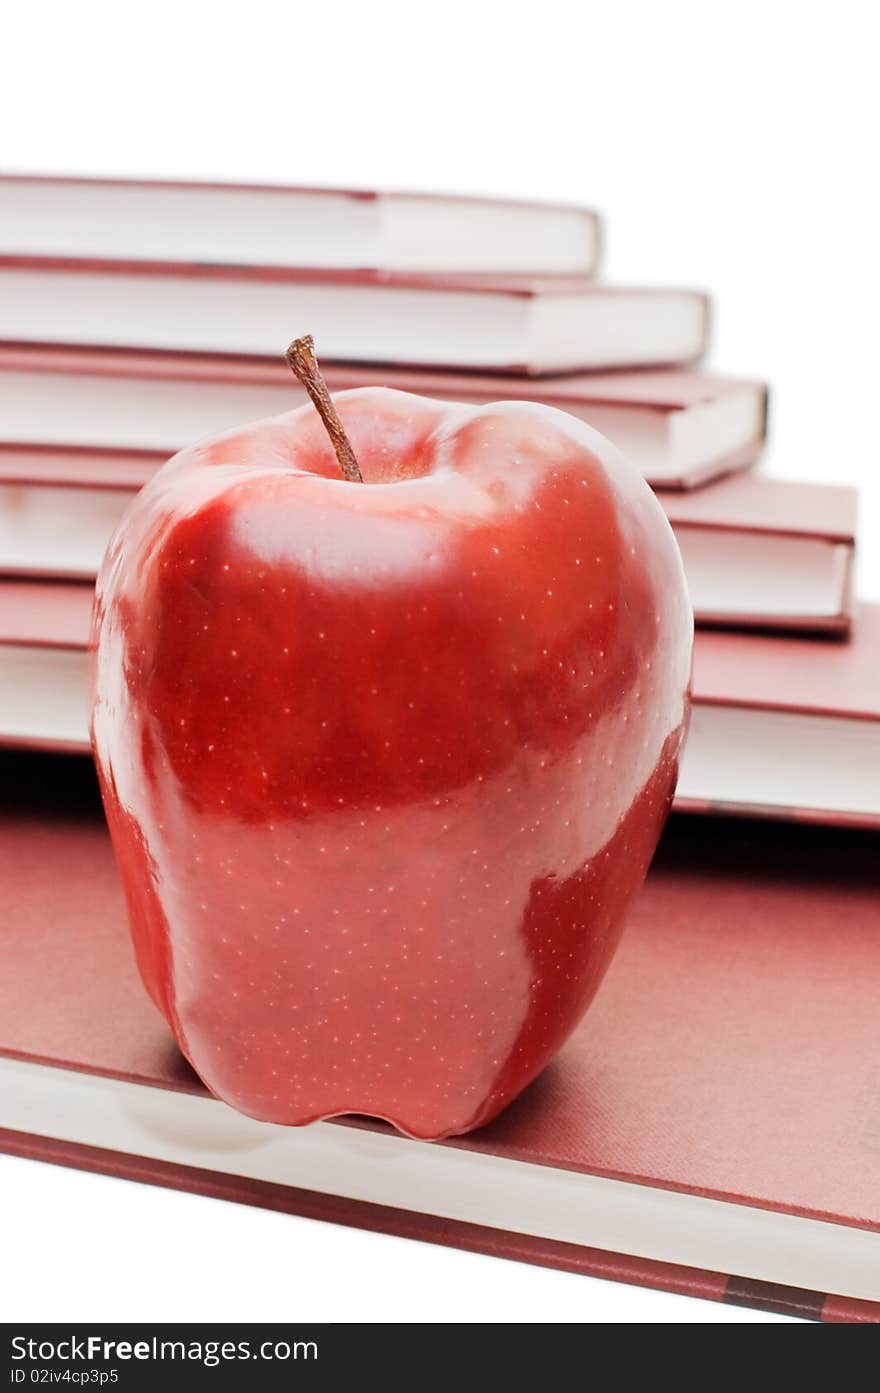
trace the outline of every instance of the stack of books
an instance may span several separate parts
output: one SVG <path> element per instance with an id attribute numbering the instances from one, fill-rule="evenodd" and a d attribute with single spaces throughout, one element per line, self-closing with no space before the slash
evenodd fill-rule
<path id="1" fill-rule="evenodd" d="M 880 1320 L 880 1094 L 865 1051 L 880 1005 L 880 945 L 876 932 L 876 829 L 880 828 L 880 609 L 852 600 L 857 498 L 847 487 L 779 482 L 755 469 L 766 436 L 767 386 L 703 370 L 709 302 L 695 290 L 609 286 L 599 278 L 600 219 L 585 209 L 418 195 L 6 176 L 0 180 L 0 745 L 5 746 L 0 845 L 7 889 L 0 952 L 0 1146 L 3 1150 L 635 1282 L 833 1320 Z M 407 1140 L 382 1127 L 328 1123 L 297 1133 L 243 1119 L 209 1098 L 178 1056 L 134 976 L 118 882 L 88 762 L 74 757 L 87 751 L 87 645 L 94 578 L 109 537 L 132 496 L 175 449 L 306 399 L 281 357 L 290 338 L 313 333 L 331 390 L 376 383 L 457 401 L 532 400 L 568 410 L 606 434 L 654 486 L 680 544 L 697 621 L 692 721 L 673 816 L 617 959 L 582 1028 L 536 1085 L 488 1129 L 438 1146 Z"/>

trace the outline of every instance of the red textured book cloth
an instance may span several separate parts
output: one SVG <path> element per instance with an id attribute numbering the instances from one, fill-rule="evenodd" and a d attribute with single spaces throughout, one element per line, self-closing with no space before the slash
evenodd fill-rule
<path id="1" fill-rule="evenodd" d="M 846 644 L 825 644 L 809 640 L 766 635 L 701 633 L 694 647 L 694 697 L 703 705 L 772 710 L 795 715 L 837 717 L 874 723 L 880 722 L 880 604 L 861 604 L 856 608 L 853 640 Z"/>
<path id="2" fill-rule="evenodd" d="M 564 204 L 436 194 L 273 185 L 14 175 L 0 176 L 0 254 L 69 255 L 262 265 L 325 266 L 442 272 L 497 272 L 590 274 L 596 270 L 602 237 L 598 214 L 586 208 Z"/>
<path id="3" fill-rule="evenodd" d="M 179 1054 L 136 978 L 120 891 L 90 767 L 86 762 L 7 753 L 3 763 L 0 858 L 5 908 L 0 934 L 0 1146 L 11 1153 L 594 1275 L 831 1321 L 880 1322 L 880 1172 L 876 1070 L 867 1047 L 880 1009 L 880 941 L 876 929 L 876 839 L 864 833 L 673 818 L 602 989 L 579 1031 L 540 1079 L 499 1119 L 470 1137 L 437 1144 L 414 1142 L 363 1120 L 323 1123 L 300 1131 L 256 1123 L 211 1100 Z"/>
<path id="4" fill-rule="evenodd" d="M 845 643 L 796 636 L 699 630 L 695 637 L 692 715 L 680 772 L 675 806 L 685 811 L 740 814 L 867 827 L 880 826 L 880 614 L 880 605 L 857 606 L 851 639 Z M 91 585 L 49 583 L 32 580 L 0 580 L 0 745 L 89 751 L 86 686 L 88 637 L 93 592 Z"/>
<path id="5" fill-rule="evenodd" d="M 856 533 L 857 493 L 854 488 L 771 479 L 754 473 L 728 477 L 691 493 L 658 492 L 682 553 L 697 622 L 704 625 L 847 634 L 852 619 L 852 575 Z"/>
<path id="6" fill-rule="evenodd" d="M 699 631 L 694 645 L 694 704 L 675 806 L 692 811 L 723 812 L 872 827 L 880 824 L 880 605 L 860 604 L 854 611 L 852 638 L 846 644 L 805 637 Z"/>
<path id="7" fill-rule="evenodd" d="M 140 489 L 168 457 L 165 453 L 145 450 L 125 450 L 103 447 L 15 445 L 0 444 L 0 487 L 22 486 L 63 487 L 71 490 L 88 489 L 106 489 L 124 491 L 130 494 Z"/>
<path id="8" fill-rule="evenodd" d="M 298 327 L 309 326 L 323 359 L 366 364 L 403 364 L 522 374 L 526 377 L 576 370 L 693 363 L 702 355 L 707 337 L 708 299 L 695 290 L 607 286 L 584 276 L 450 276 L 316 268 L 0 255 L 0 339 L 9 343 L 41 343 L 277 357 Z"/>
<path id="9" fill-rule="evenodd" d="M 305 400 L 304 392 L 280 357 L 262 360 L 184 354 L 0 345 L 0 442 L 160 452 L 166 456 L 200 438 L 291 410 Z M 363 368 L 326 363 L 325 375 L 332 392 L 376 384 L 473 405 L 506 399 L 529 399 L 570 412 L 603 432 L 652 483 L 667 488 L 688 488 L 753 463 L 762 447 L 766 428 L 767 388 L 761 383 L 681 370 L 577 374 L 528 380 L 511 375 L 435 372 L 379 365 Z"/>

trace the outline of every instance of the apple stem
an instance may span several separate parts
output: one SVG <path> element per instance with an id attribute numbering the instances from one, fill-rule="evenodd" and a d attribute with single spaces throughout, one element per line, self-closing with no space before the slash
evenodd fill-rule
<path id="1" fill-rule="evenodd" d="M 314 351 L 314 341 L 312 335 L 304 335 L 291 343 L 285 354 L 288 365 L 307 391 L 330 437 L 344 478 L 350 482 L 363 482 L 363 477 L 351 444 L 319 368 Z"/>

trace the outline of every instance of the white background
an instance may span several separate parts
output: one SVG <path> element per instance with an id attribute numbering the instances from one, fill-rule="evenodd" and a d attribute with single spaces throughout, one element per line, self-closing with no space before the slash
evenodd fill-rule
<path id="1" fill-rule="evenodd" d="M 788 477 L 859 482 L 863 488 L 861 590 L 880 599 L 880 490 L 877 455 L 880 216 L 877 189 L 878 104 L 876 9 L 865 0 L 640 4 L 630 0 L 389 3 L 385 0 L 187 4 L 155 0 L 148 6 L 78 4 L 17 6 L 6 15 L 0 96 L 0 159 L 7 170 L 153 174 L 499 193 L 587 202 L 607 215 L 606 271 L 611 279 L 701 285 L 717 295 L 712 363 L 722 370 L 769 377 L 774 388 L 769 468 Z M 0 1315 L 6 1319 L 450 1319 L 684 1322 L 775 1318 L 343 1229 L 0 1157 Z"/>

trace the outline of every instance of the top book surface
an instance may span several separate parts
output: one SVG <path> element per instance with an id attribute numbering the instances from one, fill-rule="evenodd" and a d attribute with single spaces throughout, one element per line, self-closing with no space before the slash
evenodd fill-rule
<path id="1" fill-rule="evenodd" d="M 593 274 L 599 261 L 600 227 L 596 213 L 581 207 L 446 195 L 251 185 L 14 176 L 0 177 L 0 254 L 221 263 L 246 267 L 287 266 L 395 271 Z"/>
<path id="2" fill-rule="evenodd" d="M 309 326 L 322 359 L 366 363 L 392 363 L 538 375 L 559 371 L 691 363 L 702 354 L 707 336 L 708 300 L 695 290 L 605 286 L 583 276 L 455 275 L 157 261 L 0 255 L 0 339 L 10 343 L 50 343 L 278 358 L 292 338 Z"/>
<path id="3" fill-rule="evenodd" d="M 0 443 L 159 453 L 167 456 L 195 440 L 294 409 L 307 398 L 279 355 L 275 361 L 127 351 L 77 350 L 43 346 L 0 347 Z M 696 372 L 665 370 L 545 377 L 525 383 L 517 377 L 326 364 L 325 377 L 331 392 L 378 385 L 475 406 L 527 398 L 568 412 L 600 430 L 655 486 L 689 488 L 752 463 L 763 445 L 767 391 L 764 384 Z"/>
<path id="4" fill-rule="evenodd" d="M 737 830 L 684 819 L 671 822 L 600 993 L 570 1041 L 537 1081 L 489 1127 L 440 1145 L 397 1137 L 381 1124 L 322 1124 L 300 1130 L 255 1123 L 208 1099 L 136 978 L 120 884 L 86 764 L 6 755 L 0 806 L 0 864 L 6 896 L 0 940 L 0 1127 L 343 1196 L 546 1238 L 874 1301 L 880 1298 L 880 1227 L 876 1071 L 867 1048 L 880 1002 L 880 940 L 876 932 L 876 843 L 869 835 L 743 824 Z"/>

